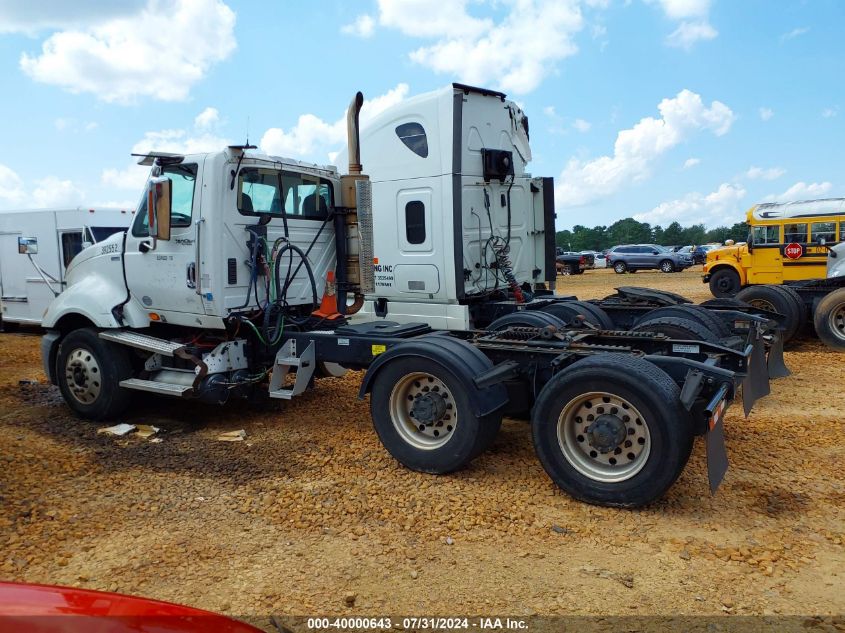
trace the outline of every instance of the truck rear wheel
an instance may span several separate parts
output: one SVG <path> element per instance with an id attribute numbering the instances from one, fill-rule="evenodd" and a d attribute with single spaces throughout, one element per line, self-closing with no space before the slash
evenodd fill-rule
<path id="1" fill-rule="evenodd" d="M 707 327 L 698 322 L 688 318 L 668 317 L 659 317 L 648 319 L 631 329 L 635 332 L 645 332 L 660 333 L 672 338 L 686 340 L 696 340 L 713 343 L 718 343 L 719 337 Z"/>
<path id="2" fill-rule="evenodd" d="M 795 303 L 789 294 L 778 286 L 770 285 L 751 285 L 737 293 L 736 298 L 758 308 L 778 313 L 786 317 L 783 332 L 783 338 L 784 344 L 792 339 L 800 327 L 800 313 Z"/>
<path id="3" fill-rule="evenodd" d="M 845 288 L 840 288 L 828 294 L 818 303 L 814 315 L 814 325 L 818 336 L 825 344 L 838 351 L 845 351 Z"/>
<path id="4" fill-rule="evenodd" d="M 666 373 L 645 360 L 625 355 L 610 354 L 583 359 L 552 378 L 541 391 L 532 414 L 532 434 L 536 453 L 547 473 L 559 487 L 577 499 L 599 505 L 625 507 L 639 507 L 659 499 L 678 478 L 689 458 L 694 436 L 692 418 L 680 403 L 680 389 Z"/>
<path id="5" fill-rule="evenodd" d="M 614 329 L 614 325 L 608 314 L 600 307 L 588 302 L 580 301 L 563 301 L 550 304 L 542 308 L 538 311 L 550 314 L 566 322 L 571 322 L 574 317 L 582 315 L 586 321 L 601 329 Z"/>
<path id="6" fill-rule="evenodd" d="M 800 295 L 795 289 L 787 285 L 773 286 L 786 295 L 790 297 L 797 310 L 798 318 L 798 331 L 801 332 L 807 324 L 809 319 L 807 307 Z"/>
<path id="7" fill-rule="evenodd" d="M 510 327 L 534 327 L 543 328 L 548 326 L 552 326 L 560 330 L 566 329 L 566 323 L 558 316 L 542 310 L 537 310 L 527 311 L 523 310 L 502 316 L 496 319 L 485 328 L 488 331 L 495 332 L 504 330 Z"/>
<path id="8" fill-rule="evenodd" d="M 479 417 L 474 413 L 469 400 L 457 377 L 450 371 L 435 361 L 425 358 L 408 359 L 403 357 L 390 362 L 381 368 L 372 388 L 370 408 L 375 429 L 383 445 L 392 456 L 409 469 L 434 474 L 445 474 L 461 468 L 491 445 L 501 425 L 501 412 Z"/>
<path id="9" fill-rule="evenodd" d="M 736 271 L 730 268 L 720 268 L 710 275 L 709 287 L 714 297 L 720 298 L 731 297 L 737 294 L 741 289 L 741 283 L 739 275 Z"/>
<path id="10" fill-rule="evenodd" d="M 132 377 L 132 367 L 127 350 L 123 347 L 111 344 L 99 338 L 97 331 L 93 329 L 79 329 L 71 332 L 62 340 L 57 355 L 56 376 L 60 389 L 65 401 L 71 409 L 82 417 L 94 420 L 100 420 L 112 417 L 122 412 L 129 404 L 130 392 L 119 385 L 120 381 Z"/>
<path id="11" fill-rule="evenodd" d="M 705 327 L 718 337 L 726 337 L 730 335 L 730 328 L 722 319 L 708 310 L 699 306 L 691 305 L 674 305 L 657 308 L 647 313 L 639 320 L 641 324 L 656 318 L 671 317 L 679 318 L 694 321 Z"/>

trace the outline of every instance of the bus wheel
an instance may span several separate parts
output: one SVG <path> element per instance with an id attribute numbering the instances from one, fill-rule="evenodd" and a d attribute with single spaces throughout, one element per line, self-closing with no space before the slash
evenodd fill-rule
<path id="1" fill-rule="evenodd" d="M 819 338 L 827 345 L 838 351 L 845 351 L 845 287 L 827 294 L 819 303 L 814 314 L 814 325 Z"/>
<path id="2" fill-rule="evenodd" d="M 535 450 L 546 472 L 559 487 L 577 499 L 599 505 L 626 507 L 642 506 L 659 499 L 679 476 L 688 460 L 693 442 L 693 421 L 680 402 L 680 391 L 673 379 L 654 365 L 642 359 L 618 354 L 602 354 L 581 360 L 555 375 L 540 392 L 532 414 L 532 433 Z"/>
<path id="3" fill-rule="evenodd" d="M 711 276 L 709 281 L 709 285 L 711 292 L 715 297 L 720 298 L 732 297 L 740 291 L 741 287 L 740 279 L 738 273 L 732 269 L 728 268 L 722 268 L 715 271 Z"/>

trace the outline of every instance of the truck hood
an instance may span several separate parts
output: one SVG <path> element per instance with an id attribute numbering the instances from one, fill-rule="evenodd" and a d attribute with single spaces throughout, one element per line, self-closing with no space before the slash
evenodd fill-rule
<path id="1" fill-rule="evenodd" d="M 828 253 L 827 266 L 827 278 L 845 277 L 845 241 L 836 245 L 831 248 L 832 253 Z M 835 253 L 836 257 L 831 256 Z"/>
<path id="2" fill-rule="evenodd" d="M 120 231 L 111 235 L 107 238 L 82 250 L 71 261 L 67 268 L 66 275 L 68 282 L 71 283 L 71 278 L 74 272 L 81 264 L 92 259 L 100 257 L 121 257 L 123 252 L 124 231 Z"/>

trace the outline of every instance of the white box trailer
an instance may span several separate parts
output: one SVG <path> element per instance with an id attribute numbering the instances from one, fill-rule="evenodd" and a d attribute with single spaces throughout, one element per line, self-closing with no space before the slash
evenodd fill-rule
<path id="1" fill-rule="evenodd" d="M 64 289 L 67 269 L 74 257 L 86 247 L 100 241 L 117 232 L 125 230 L 130 222 L 133 211 L 115 209 L 76 208 L 72 209 L 43 209 L 0 212 L 0 312 L 3 323 L 40 324 L 44 313 L 54 297 Z"/>

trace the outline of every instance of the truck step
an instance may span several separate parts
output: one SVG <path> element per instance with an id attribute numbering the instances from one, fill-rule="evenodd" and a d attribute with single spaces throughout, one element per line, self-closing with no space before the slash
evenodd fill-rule
<path id="1" fill-rule="evenodd" d="M 282 346 L 277 353 L 270 381 L 269 397 L 289 400 L 305 391 L 310 383 L 316 369 L 315 354 L 315 347 L 313 342 L 309 343 L 301 355 L 297 355 L 295 341 L 291 340 Z M 295 369 L 295 380 L 292 386 L 285 386 L 285 378 L 291 369 Z"/>
<path id="2" fill-rule="evenodd" d="M 181 385 L 170 383 L 133 378 L 120 381 L 120 386 L 125 388 L 155 393 L 181 397 L 192 391 L 192 387 L 187 385 Z"/>
<path id="3" fill-rule="evenodd" d="M 177 343 L 135 332 L 122 330 L 118 331 L 107 331 L 100 332 L 99 336 L 102 339 L 171 357 L 185 347 L 182 343 Z"/>

